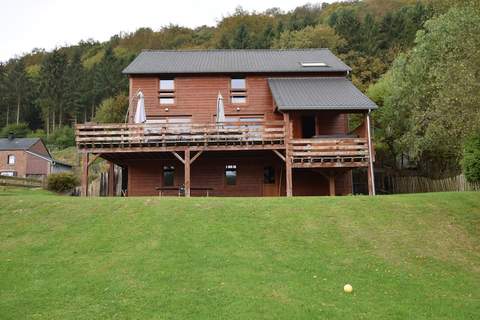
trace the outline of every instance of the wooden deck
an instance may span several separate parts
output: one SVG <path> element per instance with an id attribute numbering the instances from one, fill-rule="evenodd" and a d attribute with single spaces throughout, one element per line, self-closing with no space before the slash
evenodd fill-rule
<path id="1" fill-rule="evenodd" d="M 194 123 L 136 124 L 84 124 L 76 126 L 76 136 L 77 148 L 82 152 L 98 153 L 113 152 L 143 152 L 181 151 L 187 147 L 192 150 L 245 150 L 252 149 L 283 149 L 285 133 L 283 121 L 269 121 L 267 122 L 242 122 L 208 123 L 198 124 Z"/>
<path id="2" fill-rule="evenodd" d="M 292 160 L 292 167 L 297 168 L 324 168 L 347 167 L 368 167 L 368 140 L 365 138 L 319 138 L 317 139 L 296 139 L 290 140 L 289 147 L 291 151 L 290 153 Z"/>

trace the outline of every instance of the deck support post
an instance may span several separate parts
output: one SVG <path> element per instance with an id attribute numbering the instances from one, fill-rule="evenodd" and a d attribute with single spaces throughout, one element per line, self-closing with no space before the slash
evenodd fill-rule
<path id="1" fill-rule="evenodd" d="M 108 176 L 108 196 L 115 196 L 115 166 L 113 162 L 109 161 Z"/>
<path id="2" fill-rule="evenodd" d="M 184 160 L 184 169 L 185 167 L 184 174 L 184 181 L 185 193 L 185 197 L 190 197 L 191 186 L 190 173 L 190 167 L 191 163 L 190 156 L 190 149 L 187 148 L 185 151 Z"/>
<path id="3" fill-rule="evenodd" d="M 373 151 L 371 137 L 370 113 L 370 111 L 367 113 L 365 113 L 365 120 L 364 120 L 367 127 L 366 130 L 367 135 L 368 151 L 368 155 L 369 161 L 367 171 L 368 179 L 367 177 L 369 195 L 375 195 L 374 169 L 373 166 Z"/>
<path id="4" fill-rule="evenodd" d="M 336 188 L 335 183 L 335 175 L 333 171 L 330 171 L 328 176 L 329 184 L 329 194 L 330 196 L 334 196 L 336 195 L 335 188 Z"/>
<path id="5" fill-rule="evenodd" d="M 82 167 L 81 186 L 81 196 L 88 196 L 88 179 L 89 159 L 89 153 L 83 153 L 82 156 Z"/>
<path id="6" fill-rule="evenodd" d="M 290 152 L 291 127 L 290 118 L 288 112 L 284 113 L 285 133 L 285 137 L 284 141 L 286 149 L 285 154 L 285 164 L 286 172 L 285 170 L 286 182 L 286 196 L 290 198 L 293 194 L 293 186 L 292 177 L 293 173 L 292 166 L 292 160 Z"/>

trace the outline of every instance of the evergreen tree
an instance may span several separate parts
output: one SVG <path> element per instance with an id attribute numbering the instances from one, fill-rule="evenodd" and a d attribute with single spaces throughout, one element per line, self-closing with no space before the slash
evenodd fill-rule
<path id="1" fill-rule="evenodd" d="M 235 33 L 231 43 L 231 48 L 238 49 L 245 49 L 249 47 L 249 33 L 248 29 L 246 25 L 242 23 L 238 28 Z"/>
<path id="2" fill-rule="evenodd" d="M 31 82 L 25 70 L 25 64 L 22 59 L 18 59 L 13 62 L 12 68 L 8 73 L 7 85 L 8 87 L 7 96 L 11 97 L 9 103 L 14 103 L 16 110 L 16 124 L 20 123 L 21 114 L 23 107 L 27 102 L 31 86 Z"/>

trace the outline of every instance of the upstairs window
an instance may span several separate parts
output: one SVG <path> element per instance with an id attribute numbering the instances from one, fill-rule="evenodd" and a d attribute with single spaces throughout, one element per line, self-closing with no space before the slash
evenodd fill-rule
<path id="1" fill-rule="evenodd" d="M 227 185 L 236 185 L 237 175 L 237 169 L 236 165 L 226 165 L 225 168 L 225 180 Z"/>
<path id="2" fill-rule="evenodd" d="M 231 103 L 234 104 L 242 104 L 246 103 L 247 99 L 247 94 L 246 79 L 243 77 L 231 77 L 230 91 Z"/>
<path id="3" fill-rule="evenodd" d="M 174 166 L 164 166 L 163 169 L 163 186 L 168 187 L 174 186 L 174 178 L 175 170 Z"/>
<path id="4" fill-rule="evenodd" d="M 175 83 L 174 79 L 160 79 L 159 84 L 159 103 L 162 105 L 171 105 L 175 103 Z"/>
<path id="5" fill-rule="evenodd" d="M 14 165 L 16 160 L 16 159 L 15 155 L 8 155 L 7 162 L 7 164 L 12 165 Z"/>

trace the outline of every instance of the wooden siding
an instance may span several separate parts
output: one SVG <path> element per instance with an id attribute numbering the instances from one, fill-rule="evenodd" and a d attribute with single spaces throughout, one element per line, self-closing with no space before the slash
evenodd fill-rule
<path id="1" fill-rule="evenodd" d="M 217 152 L 208 152 L 200 156 L 191 166 L 191 187 L 213 188 L 209 195 L 216 196 L 259 196 L 274 195 L 281 196 L 285 195 L 285 181 L 284 162 L 271 151 L 259 152 L 252 152 L 247 153 L 237 152 L 233 153 Z M 162 159 L 132 159 L 121 162 L 128 167 L 128 196 L 137 196 L 158 195 L 157 187 L 163 186 L 163 166 L 175 166 L 174 186 L 178 186 L 184 184 L 184 167 L 182 163 L 173 157 L 165 155 Z M 293 174 L 294 188 L 294 195 L 328 195 L 328 181 L 322 174 L 304 169 L 295 169 Z M 336 186 L 337 194 L 351 194 L 351 183 L 348 177 L 348 171 L 336 174 Z M 230 164 L 237 165 L 237 185 L 226 185 L 224 174 L 225 166 Z M 273 166 L 275 170 L 275 186 L 265 186 L 263 180 L 263 174 L 265 166 Z M 205 195 L 205 192 L 192 190 L 192 196 L 198 196 Z M 164 195 L 177 195 L 177 191 L 165 191 Z M 275 194 L 271 193 L 273 188 Z"/>
<path id="2" fill-rule="evenodd" d="M 282 116 L 279 112 L 274 112 L 273 103 L 273 99 L 269 89 L 267 77 L 259 75 L 255 75 L 247 76 L 247 103 L 243 104 L 232 104 L 230 101 L 230 76 L 223 75 L 205 76 L 191 76 L 179 76 L 175 77 L 175 104 L 171 105 L 161 105 L 158 98 L 159 82 L 159 76 L 140 76 L 131 78 L 132 90 L 133 95 L 140 90 L 144 93 L 145 99 L 145 105 L 147 118 L 174 116 L 192 116 L 192 122 L 202 123 L 203 122 L 215 122 L 216 101 L 219 91 L 224 99 L 225 110 L 226 116 L 259 115 L 263 115 L 265 120 L 281 120 Z M 132 103 L 130 111 L 131 119 L 135 111 L 135 103 Z M 238 106 L 241 111 L 236 111 Z M 168 107 L 168 111 L 164 110 Z"/>

